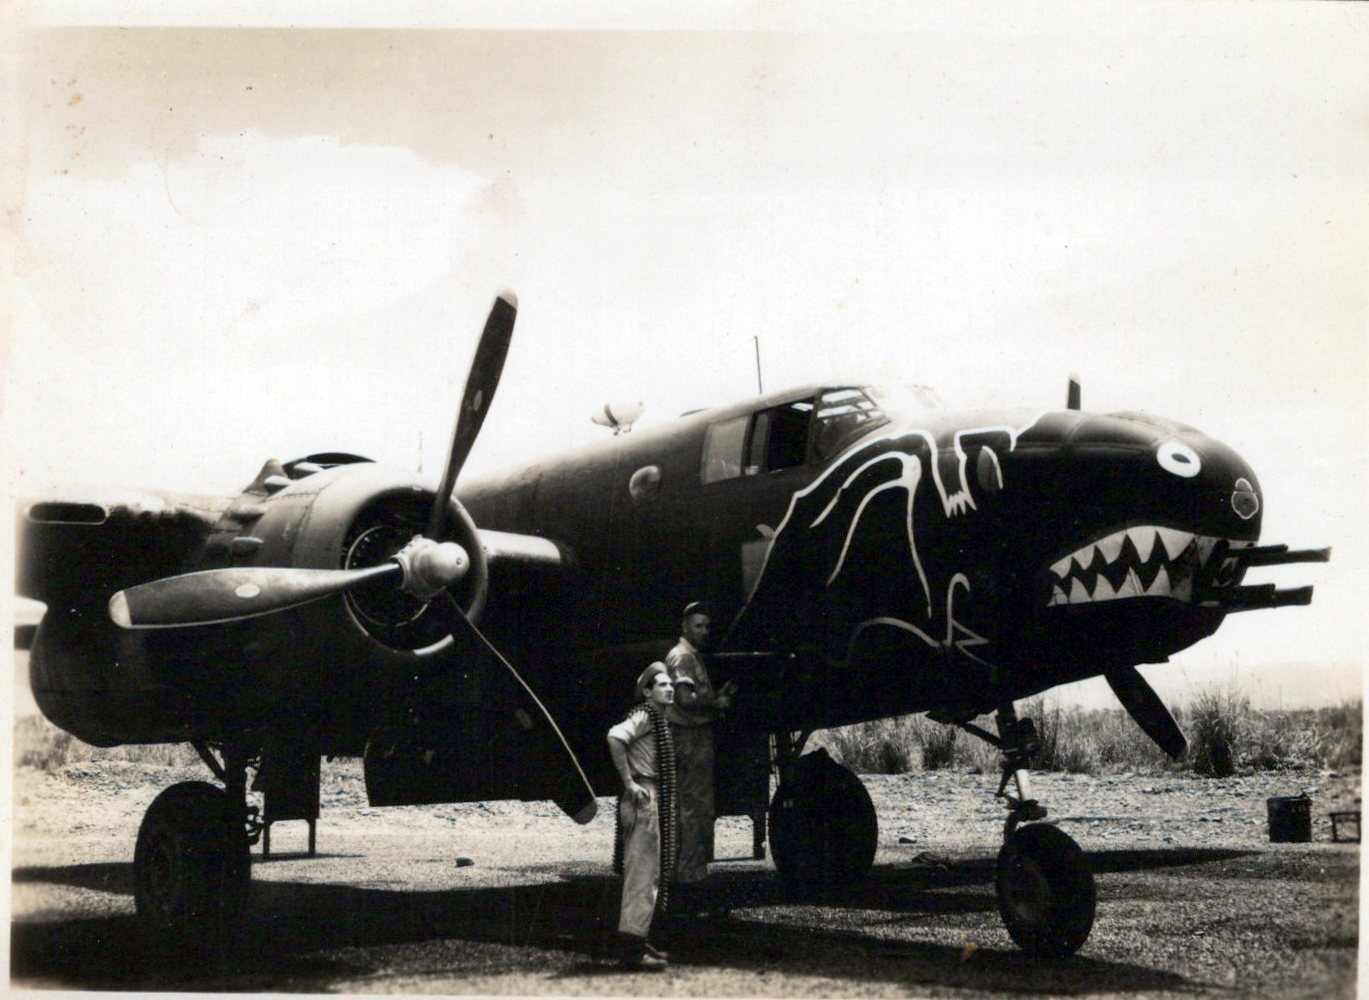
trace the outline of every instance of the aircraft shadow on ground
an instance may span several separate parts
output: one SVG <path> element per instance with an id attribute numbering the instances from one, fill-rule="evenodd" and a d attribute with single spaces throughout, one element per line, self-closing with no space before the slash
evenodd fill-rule
<path id="1" fill-rule="evenodd" d="M 150 952 L 133 916 L 13 924 L 10 975 L 27 983 L 99 989 L 319 989 L 331 982 L 374 975 L 364 955 L 346 961 L 318 954 L 446 939 L 515 947 L 528 954 L 530 966 L 555 969 L 565 977 L 609 972 L 594 960 L 611 950 L 620 883 L 601 866 L 536 866 L 522 868 L 541 884 L 430 891 L 407 891 L 306 883 L 254 881 L 251 911 L 241 938 L 217 963 Z M 880 865 L 859 889 L 801 900 L 788 893 L 770 870 L 720 870 L 714 878 L 716 897 L 733 910 L 722 920 L 677 922 L 669 934 L 674 963 L 872 981 L 879 980 L 1043 993 L 1140 992 L 1186 988 L 1184 977 L 1152 968 L 1080 957 L 1067 960 L 1033 959 L 1010 947 L 981 946 L 968 963 L 957 946 L 880 937 L 870 931 L 957 914 L 988 913 L 997 925 L 992 859 L 978 859 L 944 868 Z M 86 864 L 15 869 L 15 883 L 48 883 L 131 895 L 131 864 Z M 1098 873 L 1142 871 L 1221 861 L 1256 851 L 1174 850 L 1101 852 L 1091 856 Z M 889 920 L 813 919 L 802 910 L 810 908 L 888 912 Z M 579 952 L 585 959 L 567 970 L 535 953 Z M 463 975 L 460 951 L 442 951 L 443 974 Z M 488 973 L 487 957 L 464 974 Z"/>
<path id="2" fill-rule="evenodd" d="M 1203 864 L 1259 855 L 1264 852 L 1256 850 L 1219 849 L 1215 848 L 1167 848 L 1142 850 L 1132 849 L 1121 849 L 1087 852 L 1094 872 L 1098 875 L 1113 873 L 1136 872 Z"/>

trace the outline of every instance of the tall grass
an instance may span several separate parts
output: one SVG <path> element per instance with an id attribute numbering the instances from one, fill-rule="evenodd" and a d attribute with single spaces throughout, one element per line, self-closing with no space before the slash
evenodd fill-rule
<path id="1" fill-rule="evenodd" d="M 1019 704 L 1019 714 L 1035 720 L 1040 746 L 1032 765 L 1036 770 L 1096 774 L 1102 773 L 1186 771 L 1201 775 L 1219 777 L 1259 771 L 1356 768 L 1362 764 L 1363 712 L 1360 700 L 1320 709 L 1263 711 L 1251 709 L 1248 698 L 1229 688 L 1202 690 L 1188 707 L 1176 709 L 1174 715 L 1189 740 L 1189 751 L 1178 763 L 1170 760 L 1122 709 L 1066 708 L 1037 699 Z M 830 730 L 815 737 L 815 744 L 825 746 L 835 759 L 862 773 L 897 773 L 944 768 L 989 771 L 998 769 L 998 753 L 987 743 L 955 729 L 920 716 L 881 720 Z M 997 731 L 991 717 L 981 717 L 976 724 L 992 732 Z"/>
<path id="2" fill-rule="evenodd" d="M 1209 689 L 1200 693 L 1194 702 L 1190 714 L 1190 745 L 1189 756 L 1195 773 L 1215 777 L 1226 777 L 1234 774 L 1237 766 L 1238 742 L 1249 727 L 1250 706 L 1248 698 L 1237 693 L 1232 689 Z"/>
<path id="3" fill-rule="evenodd" d="M 826 747 L 833 758 L 858 772 L 892 774 L 947 768 L 968 769 L 992 766 L 992 752 L 986 745 L 953 727 L 936 723 L 923 716 L 903 716 L 828 730 L 814 736 L 813 745 Z"/>
<path id="4" fill-rule="evenodd" d="M 1356 768 L 1362 765 L 1363 712 L 1360 700 L 1317 709 L 1262 711 L 1250 708 L 1249 699 L 1228 687 L 1202 691 L 1187 708 L 1175 709 L 1175 716 L 1189 740 L 1189 751 L 1180 762 L 1171 762 L 1121 709 L 1066 708 L 1037 699 L 1020 704 L 1019 713 L 1035 720 L 1041 747 L 1032 766 L 1037 770 L 1096 774 L 1132 771 L 1189 771 L 1200 775 L 1221 776 L 1259 771 Z M 936 723 L 923 716 L 907 716 L 852 725 L 819 733 L 812 742 L 857 772 L 890 774 L 943 769 L 996 772 L 1000 755 L 991 745 L 951 726 Z M 134 745 L 102 749 L 85 744 L 35 715 L 15 718 L 14 755 L 16 764 L 54 772 L 73 763 L 119 761 L 175 767 L 199 767 L 199 758 L 187 744 Z M 981 727 L 996 732 L 991 716 L 976 720 Z"/>
<path id="5" fill-rule="evenodd" d="M 73 763 L 118 761 L 176 767 L 200 765 L 200 758 L 188 744 L 131 745 L 108 748 L 98 748 L 85 743 L 52 725 L 40 716 L 25 716 L 14 719 L 14 757 L 16 765 L 32 767 L 46 771 L 57 771 Z"/>
<path id="6" fill-rule="evenodd" d="M 1251 709 L 1248 698 L 1227 687 L 1205 690 L 1195 700 L 1189 712 L 1191 755 L 1195 772 L 1218 777 L 1249 771 L 1357 767 L 1362 765 L 1363 716 L 1361 701 L 1316 709 L 1265 711 Z"/>

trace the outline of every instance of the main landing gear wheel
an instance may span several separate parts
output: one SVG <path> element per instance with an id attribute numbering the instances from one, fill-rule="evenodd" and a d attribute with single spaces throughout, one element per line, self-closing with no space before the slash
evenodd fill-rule
<path id="1" fill-rule="evenodd" d="M 858 882 L 869 872 L 875 855 L 878 831 L 875 809 L 866 788 L 855 774 L 831 760 L 823 749 L 797 759 L 775 793 L 768 813 L 769 835 L 774 861 L 786 883 L 800 889 L 829 889 Z"/>
<path id="2" fill-rule="evenodd" d="M 249 847 L 243 821 L 223 790 L 204 781 L 181 782 L 164 790 L 148 808 L 140 828 L 135 851 L 134 872 L 136 910 L 146 930 L 150 945 L 157 950 L 186 950 L 202 953 L 216 953 L 233 938 L 245 909 L 250 883 Z"/>
<path id="3" fill-rule="evenodd" d="M 1015 944 L 1029 953 L 1045 956 L 1069 956 L 1078 950 L 1087 939 L 1094 921 L 1096 900 L 1095 881 L 1085 856 L 1075 841 L 1053 825 L 1033 824 L 1015 829 L 1001 850 L 997 859 L 996 890 L 1000 914 Z"/>

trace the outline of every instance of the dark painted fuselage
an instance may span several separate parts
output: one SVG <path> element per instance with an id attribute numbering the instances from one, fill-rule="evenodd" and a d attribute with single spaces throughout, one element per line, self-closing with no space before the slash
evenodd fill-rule
<path id="1" fill-rule="evenodd" d="M 916 711 L 954 720 L 1115 666 L 1160 661 L 1216 630 L 1225 614 L 1211 596 L 1239 583 L 1239 563 L 1228 554 L 1258 539 L 1261 501 L 1257 479 L 1236 453 L 1189 427 L 1141 415 L 1017 411 L 959 414 L 869 406 L 852 420 L 840 394 L 815 386 L 687 416 L 457 490 L 479 529 L 549 539 L 562 557 L 554 561 L 492 558 L 484 629 L 543 697 L 600 790 L 613 787 L 602 732 L 626 708 L 637 672 L 671 645 L 686 601 L 707 599 L 715 612 L 715 673 L 741 685 L 733 725 L 752 732 L 814 728 Z M 323 752 L 356 754 L 410 692 L 405 681 L 446 655 L 419 620 L 382 633 L 344 597 L 233 625 L 125 634 L 109 624 L 102 609 L 112 589 L 174 573 L 231 564 L 337 567 L 385 532 L 421 531 L 429 495 L 405 473 L 360 464 L 313 473 L 276 492 L 261 490 L 218 503 L 165 497 L 166 511 L 143 520 L 107 506 L 118 523 L 27 525 L 26 592 L 50 604 L 33 653 L 35 696 L 51 719 L 90 742 L 151 742 L 197 738 L 259 741 L 306 729 Z M 140 557 L 112 564 L 103 548 L 113 537 Z M 478 704 L 482 691 L 475 681 L 451 697 Z"/>
<path id="2" fill-rule="evenodd" d="M 1188 427 L 1147 416 L 1028 411 L 909 417 L 893 414 L 826 459 L 702 482 L 708 428 L 818 395 L 817 387 L 689 417 L 652 433 L 634 433 L 509 479 L 474 486 L 462 495 L 481 526 L 546 533 L 576 552 L 585 582 L 555 604 L 492 604 L 491 626 L 526 646 L 532 659 L 572 663 L 556 669 L 566 705 L 619 704 L 652 641 L 668 636 L 686 600 L 707 599 L 715 611 L 715 670 L 742 684 L 741 706 L 758 728 L 799 730 L 927 709 L 958 718 L 1117 666 L 1159 661 L 1216 630 L 1224 612 L 1201 604 L 1195 584 L 1235 586 L 1240 573 L 1216 565 L 1226 548 L 1253 544 L 1259 533 L 1258 487 L 1252 471 L 1231 450 Z M 655 466 L 659 488 L 638 498 L 628 488 L 634 473 Z M 1253 498 L 1238 510 L 1237 489 Z"/>

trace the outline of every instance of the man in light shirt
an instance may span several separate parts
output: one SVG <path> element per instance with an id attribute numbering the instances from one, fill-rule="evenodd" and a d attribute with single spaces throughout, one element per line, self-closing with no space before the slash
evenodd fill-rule
<path id="1" fill-rule="evenodd" d="M 631 968 L 658 971 L 666 967 L 666 953 L 649 941 L 654 917 L 664 902 L 661 884 L 670 880 L 676 855 L 675 788 L 675 757 L 670 727 L 663 714 L 673 702 L 674 689 L 665 665 L 657 661 L 646 668 L 637 680 L 636 691 L 640 700 L 626 718 L 607 732 L 609 751 L 624 788 L 618 807 L 614 866 L 624 874 L 619 925 L 622 965 Z"/>
<path id="2" fill-rule="evenodd" d="M 711 616 L 703 602 L 692 602 L 683 610 L 680 639 L 664 659 L 675 688 L 675 701 L 665 712 L 670 724 L 678 762 L 680 851 L 676 874 L 682 910 L 698 912 L 703 905 L 699 894 L 713 856 L 714 800 L 714 722 L 730 708 L 735 686 L 731 681 L 715 692 L 702 655 L 711 631 Z"/>

